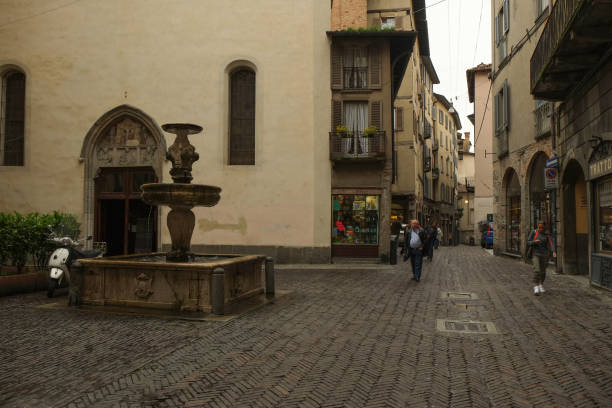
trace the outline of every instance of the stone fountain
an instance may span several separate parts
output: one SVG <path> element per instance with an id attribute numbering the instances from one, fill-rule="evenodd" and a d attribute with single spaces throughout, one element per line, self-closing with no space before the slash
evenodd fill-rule
<path id="1" fill-rule="evenodd" d="M 263 294 L 264 272 L 266 279 L 266 295 L 273 295 L 273 260 L 260 255 L 208 254 L 191 253 L 191 240 L 195 224 L 195 216 L 191 209 L 196 206 L 212 207 L 219 203 L 221 188 L 214 186 L 192 184 L 192 165 L 200 158 L 193 145 L 189 143 L 188 136 L 202 132 L 202 127 L 191 124 L 166 124 L 161 127 L 166 132 L 176 134 L 175 142 L 168 149 L 167 158 L 173 164 L 170 173 L 173 183 L 154 183 L 142 185 L 142 199 L 149 205 L 165 205 L 171 208 L 167 219 L 172 244 L 170 252 L 117 256 L 99 259 L 83 259 L 79 261 L 82 266 L 73 268 L 71 287 L 78 293 L 79 303 L 119 307 L 132 307 L 175 310 L 181 312 L 210 312 L 222 314 L 240 301 Z"/>

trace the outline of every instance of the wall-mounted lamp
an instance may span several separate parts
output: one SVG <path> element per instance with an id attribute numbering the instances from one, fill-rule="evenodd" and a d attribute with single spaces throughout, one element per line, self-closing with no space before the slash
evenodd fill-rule
<path id="1" fill-rule="evenodd" d="M 593 136 L 589 141 L 593 149 L 597 149 L 599 146 L 603 141 L 602 137 L 597 135 L 593 135 Z"/>

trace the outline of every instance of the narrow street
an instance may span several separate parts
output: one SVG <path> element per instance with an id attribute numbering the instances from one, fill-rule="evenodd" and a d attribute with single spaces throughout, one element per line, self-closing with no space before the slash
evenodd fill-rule
<path id="1" fill-rule="evenodd" d="M 65 297 L 49 300 L 41 293 L 0 298 L 0 333 L 0 406 L 7 407 L 133 407 L 231 407 L 235 406 L 352 407 L 386 406 L 437 407 L 612 407 L 612 294 L 588 287 L 586 278 L 549 274 L 544 295 L 536 297 L 531 293 L 531 267 L 510 259 L 495 257 L 478 247 L 440 247 L 432 263 L 425 262 L 421 283 L 410 281 L 409 264 L 362 269 L 351 268 L 277 269 L 277 289 L 292 291 L 277 302 L 228 322 L 197 322 L 37 308 L 41 303 L 65 301 Z"/>

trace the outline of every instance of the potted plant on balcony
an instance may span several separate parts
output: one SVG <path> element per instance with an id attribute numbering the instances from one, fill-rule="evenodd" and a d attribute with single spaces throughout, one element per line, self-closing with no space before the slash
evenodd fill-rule
<path id="1" fill-rule="evenodd" d="M 353 138 L 353 132 L 349 131 L 345 125 L 337 125 L 336 128 L 336 135 L 341 137 L 341 151 L 344 153 L 350 153 L 352 148 Z"/>
<path id="2" fill-rule="evenodd" d="M 370 125 L 361 132 L 360 141 L 362 153 L 366 154 L 371 152 L 371 148 L 374 141 L 373 137 L 377 135 L 378 131 L 377 127 L 373 125 Z"/>

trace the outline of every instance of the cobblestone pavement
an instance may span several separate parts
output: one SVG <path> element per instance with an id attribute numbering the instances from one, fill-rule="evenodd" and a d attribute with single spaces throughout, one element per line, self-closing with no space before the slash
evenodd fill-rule
<path id="1" fill-rule="evenodd" d="M 549 276 L 546 295 L 533 297 L 530 282 L 530 267 L 513 260 L 491 256 L 480 248 L 462 246 L 437 250 L 433 263 L 425 262 L 421 283 L 412 282 L 405 264 L 385 269 L 277 270 L 277 288 L 293 291 L 283 299 L 229 322 L 188 322 L 155 318 L 41 309 L 34 306 L 48 301 L 42 293 L 0 298 L 0 407 L 107 407 L 226 407 L 230 406 L 339 407 L 411 406 L 416 407 L 612 407 L 612 307 L 611 294 L 585 286 L 586 281 L 562 275 Z M 493 323 L 499 334 L 467 334 L 438 331 L 437 319 L 458 319 Z M 473 292 L 478 300 L 441 298 L 441 291 Z"/>

